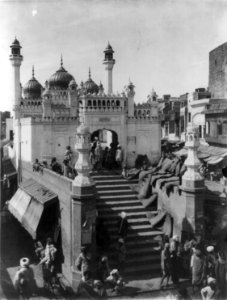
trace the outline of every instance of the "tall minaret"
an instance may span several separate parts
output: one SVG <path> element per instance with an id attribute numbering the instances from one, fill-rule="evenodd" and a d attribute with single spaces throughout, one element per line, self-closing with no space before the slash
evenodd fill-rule
<path id="1" fill-rule="evenodd" d="M 106 67 L 105 68 L 107 71 L 107 79 L 108 85 L 107 92 L 108 94 L 112 94 L 112 70 L 115 63 L 115 59 L 113 59 L 113 54 L 114 52 L 111 46 L 108 41 L 108 44 L 105 50 L 104 51 L 105 57 L 103 63 Z"/>
<path id="2" fill-rule="evenodd" d="M 18 117 L 18 112 L 19 100 L 21 97 L 20 75 L 20 68 L 23 57 L 20 52 L 21 47 L 19 41 L 18 41 L 15 36 L 15 40 L 13 42 L 10 47 L 11 49 L 10 61 L 11 61 L 13 68 L 13 111 L 14 111 L 13 116 L 16 120 Z"/>

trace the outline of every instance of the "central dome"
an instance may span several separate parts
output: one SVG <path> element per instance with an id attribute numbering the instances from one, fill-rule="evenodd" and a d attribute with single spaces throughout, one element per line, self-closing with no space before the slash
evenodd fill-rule
<path id="1" fill-rule="evenodd" d="M 74 80 L 74 77 L 70 74 L 64 69 L 62 59 L 61 60 L 61 65 L 59 69 L 51 76 L 48 82 L 49 82 L 49 88 L 52 89 L 67 89 L 69 84 L 71 80 Z"/>

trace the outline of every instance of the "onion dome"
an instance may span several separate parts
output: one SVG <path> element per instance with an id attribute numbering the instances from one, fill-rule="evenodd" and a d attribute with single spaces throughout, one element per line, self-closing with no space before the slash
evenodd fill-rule
<path id="1" fill-rule="evenodd" d="M 91 79 L 91 75 L 90 68 L 89 69 L 89 76 L 88 80 L 84 83 L 83 88 L 87 94 L 88 93 L 93 94 L 93 93 L 98 94 L 99 90 L 99 88 L 97 84 Z"/>
<path id="2" fill-rule="evenodd" d="M 38 82 L 34 76 L 34 67 L 33 65 L 32 74 L 32 78 L 24 85 L 23 89 L 23 93 L 25 98 L 34 99 L 42 98 L 41 97 L 42 89 L 42 85 Z"/>
<path id="3" fill-rule="evenodd" d="M 49 81 L 49 88 L 52 89 L 67 89 L 69 84 L 72 81 L 70 80 L 74 80 L 74 77 L 65 70 L 63 66 L 63 61 L 61 56 L 61 61 L 60 68 L 52 75 L 48 81 Z"/>

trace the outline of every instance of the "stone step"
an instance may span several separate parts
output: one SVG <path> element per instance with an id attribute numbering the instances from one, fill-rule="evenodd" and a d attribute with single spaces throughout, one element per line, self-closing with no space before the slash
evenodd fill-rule
<path id="1" fill-rule="evenodd" d="M 140 205 L 140 202 L 137 200 L 122 200 L 112 201 L 112 199 L 109 199 L 104 202 L 103 200 L 97 200 L 96 204 L 97 208 L 108 207 L 112 207 L 113 205 L 117 207 L 122 206 L 136 206 Z"/>
<path id="2" fill-rule="evenodd" d="M 139 232 L 129 232 L 127 235 L 126 241 L 126 245 L 128 245 L 128 242 L 132 240 L 136 241 L 136 239 L 147 239 L 148 242 L 153 237 L 154 237 L 160 234 L 160 231 L 155 231 L 149 230 L 151 231 Z M 118 234 L 111 234 L 110 236 L 112 240 L 117 240 L 118 238 Z"/>
<path id="3" fill-rule="evenodd" d="M 144 209 L 142 205 L 137 205 L 133 206 L 122 206 L 107 208 L 109 207 L 103 207 L 99 208 L 99 211 L 101 214 L 110 215 L 114 213 L 119 213 L 119 216 L 122 211 L 123 211 L 127 213 L 138 212 L 144 212 Z"/>
<path id="4" fill-rule="evenodd" d="M 105 191 L 105 190 L 109 191 L 111 188 L 111 190 L 115 190 L 116 189 L 120 191 L 121 190 L 125 190 L 127 189 L 128 191 L 132 191 L 130 187 L 128 185 L 124 184 L 114 184 L 110 185 L 97 185 L 96 189 L 99 191 Z"/>
<path id="5" fill-rule="evenodd" d="M 100 195 L 113 195 L 115 196 L 116 194 L 125 195 L 131 195 L 135 196 L 135 193 L 131 190 L 130 189 L 126 190 L 127 189 L 122 190 L 114 189 L 104 190 L 105 191 L 97 189 L 97 193 Z"/>
<path id="6" fill-rule="evenodd" d="M 107 178 L 113 179 L 118 178 L 124 179 L 123 178 L 121 175 L 117 174 L 112 174 L 108 175 L 104 174 L 94 174 L 93 173 L 92 178 L 95 179 L 103 180 Z"/>
<path id="7" fill-rule="evenodd" d="M 152 228 L 150 224 L 143 225 L 139 225 L 135 224 L 137 225 L 129 225 L 128 231 L 129 233 L 132 232 L 139 232 L 137 231 L 141 232 L 149 230 L 153 229 Z M 118 228 L 117 226 L 110 226 L 112 227 L 108 227 L 108 229 L 109 233 L 116 232 L 117 232 Z"/>
<path id="8" fill-rule="evenodd" d="M 104 186 L 102 185 L 117 185 L 122 184 L 120 185 L 124 184 L 128 186 L 128 182 L 123 179 L 119 179 L 112 181 L 114 180 L 109 180 L 109 178 L 105 179 L 107 180 L 98 181 L 94 180 L 96 185 L 98 186 L 100 185 Z"/>
<path id="9" fill-rule="evenodd" d="M 99 195 L 99 199 L 124 199 L 131 198 L 133 200 L 137 199 L 138 200 L 136 196 L 132 195 L 128 195 L 129 194 L 125 195 L 113 195 L 115 196 L 111 195 Z"/>
<path id="10" fill-rule="evenodd" d="M 106 214 L 106 210 L 102 211 L 98 210 L 100 214 L 99 215 L 102 219 L 106 219 L 110 220 L 119 218 L 121 214 L 122 210 L 120 211 L 116 210 L 112 210 L 112 213 L 109 212 L 109 209 L 107 213 Z M 127 220 L 134 219 L 144 218 L 146 217 L 146 213 L 147 212 L 143 211 L 135 212 L 127 212 Z"/>
<path id="11" fill-rule="evenodd" d="M 142 255 L 138 257 L 126 257 L 126 260 L 125 265 L 135 265 L 133 266 L 140 265 L 144 265 L 152 263 L 159 262 L 160 260 L 160 254 L 150 255 L 150 254 L 148 255 Z"/>
<path id="12" fill-rule="evenodd" d="M 137 225 L 141 224 L 139 225 L 145 224 L 149 224 L 150 226 L 150 223 L 148 219 L 146 218 L 129 219 L 128 219 L 127 217 L 128 222 L 130 225 L 133 224 L 139 224 Z M 116 216 L 116 219 L 104 220 L 104 224 L 107 226 L 112 226 L 117 225 L 119 219 Z"/>
<path id="13" fill-rule="evenodd" d="M 134 266 L 133 264 L 130 266 L 125 267 L 124 278 L 138 277 L 137 276 L 141 277 L 144 275 L 149 274 L 152 279 L 153 276 L 153 278 L 157 276 L 158 277 L 160 277 L 161 273 L 161 270 L 160 263 L 151 263 L 143 265 L 138 265 Z"/>
<path id="14" fill-rule="evenodd" d="M 136 249 L 134 250 L 143 249 L 149 247 L 153 247 L 157 249 L 159 249 L 160 243 L 159 245 L 159 241 L 154 238 L 156 237 L 151 237 L 153 238 L 149 238 L 139 239 L 135 241 L 131 240 L 127 240 L 126 243 L 126 249 L 132 249 L 130 250 Z"/>
<path id="15" fill-rule="evenodd" d="M 151 254 L 159 258 L 160 258 L 160 249 L 157 248 L 157 245 L 151 246 L 146 246 L 146 245 L 142 248 L 137 248 L 139 247 L 133 248 L 126 248 L 127 254 L 127 261 L 128 259 L 128 258 L 140 256 L 147 255 L 151 255 Z"/>

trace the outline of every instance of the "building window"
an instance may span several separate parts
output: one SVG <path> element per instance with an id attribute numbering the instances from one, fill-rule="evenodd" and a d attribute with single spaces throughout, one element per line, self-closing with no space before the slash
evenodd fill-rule
<path id="1" fill-rule="evenodd" d="M 210 135 L 210 122 L 208 122 L 210 121 L 206 122 L 206 135 Z"/>
<path id="2" fill-rule="evenodd" d="M 191 113 L 188 113 L 188 122 L 191 122 Z"/>
<path id="3" fill-rule="evenodd" d="M 199 125 L 199 138 L 203 137 L 202 136 L 202 127 L 203 126 Z"/>
<path id="4" fill-rule="evenodd" d="M 9 131 L 10 141 L 13 141 L 14 139 L 14 137 L 13 130 L 11 130 Z"/>
<path id="5" fill-rule="evenodd" d="M 217 126 L 218 135 L 222 135 L 223 129 L 222 131 L 223 127 L 222 129 L 222 124 L 223 123 L 219 122 L 218 121 Z"/>
<path id="6" fill-rule="evenodd" d="M 222 127 L 223 130 L 223 134 L 226 135 L 227 135 L 227 121 L 224 121 L 223 124 L 223 129 Z"/>

